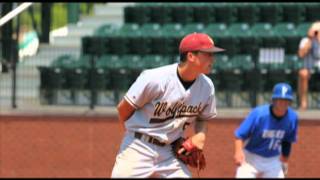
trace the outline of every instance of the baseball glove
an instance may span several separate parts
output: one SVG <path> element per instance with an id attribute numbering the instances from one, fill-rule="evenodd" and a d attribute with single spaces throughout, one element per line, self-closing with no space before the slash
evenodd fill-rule
<path id="1" fill-rule="evenodd" d="M 196 168 L 199 170 L 204 169 L 206 165 L 206 163 L 204 155 L 202 150 L 197 148 L 194 144 L 193 145 L 190 138 L 186 139 L 182 137 L 179 138 L 171 144 L 174 155 L 180 160 L 187 165 L 188 165 L 191 167 Z"/>

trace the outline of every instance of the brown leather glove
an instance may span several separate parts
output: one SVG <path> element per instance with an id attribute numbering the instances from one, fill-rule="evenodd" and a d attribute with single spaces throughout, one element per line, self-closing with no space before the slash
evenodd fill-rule
<path id="1" fill-rule="evenodd" d="M 206 164 L 205 158 L 202 150 L 197 148 L 194 144 L 193 145 L 190 138 L 186 139 L 182 137 L 181 137 L 172 143 L 172 149 L 175 156 L 184 163 L 189 166 L 195 168 L 200 169 L 200 170 L 205 168 Z"/>

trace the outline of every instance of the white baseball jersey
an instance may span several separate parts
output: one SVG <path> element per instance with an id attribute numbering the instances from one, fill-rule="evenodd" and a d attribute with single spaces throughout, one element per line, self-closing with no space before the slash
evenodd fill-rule
<path id="1" fill-rule="evenodd" d="M 183 127 L 186 122 L 191 123 L 198 117 L 204 120 L 208 120 L 214 118 L 217 114 L 216 110 L 215 91 L 213 83 L 208 77 L 203 74 L 199 75 L 192 85 L 186 90 L 180 81 L 177 73 L 178 63 L 177 63 L 143 71 L 127 92 L 124 97 L 126 101 L 136 108 L 136 110 L 132 116 L 125 122 L 126 129 L 130 132 L 139 132 L 150 135 L 167 144 L 171 143 L 183 134 Z"/>

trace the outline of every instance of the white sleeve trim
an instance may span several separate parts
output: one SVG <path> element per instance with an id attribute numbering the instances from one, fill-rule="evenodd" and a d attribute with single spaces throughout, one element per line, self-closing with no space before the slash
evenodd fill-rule
<path id="1" fill-rule="evenodd" d="M 136 109 L 139 109 L 139 106 L 134 103 L 131 99 L 131 98 L 126 95 L 125 94 L 124 98 L 126 101 Z"/>

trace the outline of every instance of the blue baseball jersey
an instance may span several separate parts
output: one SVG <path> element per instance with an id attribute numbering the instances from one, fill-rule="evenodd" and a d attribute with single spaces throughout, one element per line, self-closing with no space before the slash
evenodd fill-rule
<path id="1" fill-rule="evenodd" d="M 257 154 L 264 157 L 271 157 L 278 156 L 281 151 L 281 141 L 296 142 L 297 138 L 298 119 L 298 115 L 293 109 L 289 107 L 285 116 L 280 119 L 276 119 L 271 112 L 271 104 L 267 104 L 255 107 L 241 124 L 239 128 L 234 133 L 236 137 L 243 140 L 245 145 L 244 148 L 250 152 Z"/>

